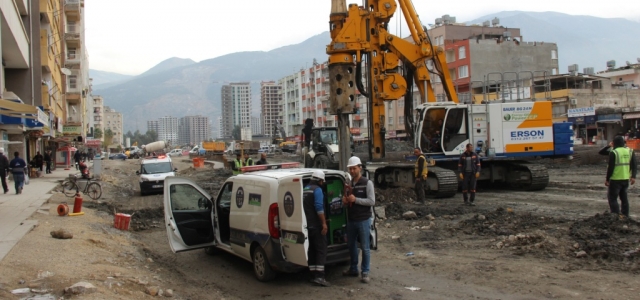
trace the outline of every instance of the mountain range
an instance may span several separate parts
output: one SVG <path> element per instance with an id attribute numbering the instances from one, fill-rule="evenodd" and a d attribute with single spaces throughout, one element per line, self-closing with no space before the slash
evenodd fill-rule
<path id="1" fill-rule="evenodd" d="M 330 42 L 329 32 L 323 32 L 297 44 L 266 51 L 237 52 L 198 62 L 181 58 L 169 58 L 136 77 L 94 70 L 90 70 L 90 75 L 94 80 L 94 93 L 104 97 L 105 104 L 123 113 L 125 130 L 135 130 L 146 131 L 146 121 L 168 115 L 179 117 L 187 115 L 205 115 L 216 124 L 220 111 L 220 93 L 222 85 L 228 82 L 250 82 L 252 87 L 253 115 L 259 115 L 259 89 L 261 81 L 274 81 L 291 74 L 312 63 L 314 58 L 323 63 L 327 58 L 325 48 Z M 558 44 L 561 73 L 565 73 L 569 64 L 578 64 L 580 68 L 593 67 L 597 70 L 603 70 L 607 60 L 616 59 L 619 67 L 627 60 L 635 61 L 640 49 L 640 23 L 624 19 L 609 19 L 586 16 L 576 16 L 552 12 L 536 12 L 507 11 L 485 16 L 466 23 L 475 24 L 498 17 L 501 26 L 519 28 L 524 41 L 544 41 Z"/>

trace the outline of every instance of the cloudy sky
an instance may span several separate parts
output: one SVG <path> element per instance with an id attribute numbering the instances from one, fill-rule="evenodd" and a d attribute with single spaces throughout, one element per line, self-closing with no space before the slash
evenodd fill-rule
<path id="1" fill-rule="evenodd" d="M 238 51 L 266 51 L 286 45 L 298 43 L 312 36 L 328 30 L 328 20 L 331 0 L 235 0 L 231 1 L 211 0 L 85 0 L 86 17 L 85 22 L 86 41 L 92 69 L 135 75 L 143 72 L 165 59 L 172 57 L 190 58 L 199 61 Z M 640 22 L 640 0 L 617 0 L 614 5 L 589 5 L 584 2 L 555 0 L 519 1 L 508 0 L 478 1 L 473 0 L 439 1 L 412 0 L 424 25 L 433 23 L 435 18 L 448 14 L 456 17 L 458 22 L 466 22 L 485 15 L 502 11 L 518 10 L 525 11 L 553 11 L 576 15 L 588 15 L 607 18 L 625 18 Z M 349 0 L 346 2 L 362 4 L 363 0 Z M 392 26 L 389 31 L 397 33 L 396 26 Z M 403 35 L 409 31 L 403 29 Z"/>

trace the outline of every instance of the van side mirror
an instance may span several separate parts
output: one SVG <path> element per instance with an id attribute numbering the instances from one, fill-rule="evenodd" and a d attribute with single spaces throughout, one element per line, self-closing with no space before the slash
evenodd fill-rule
<path id="1" fill-rule="evenodd" d="M 140 175 L 140 171 L 136 171 L 136 175 Z"/>
<path id="2" fill-rule="evenodd" d="M 176 172 L 179 170 L 176 168 L 175 167 L 173 171 Z"/>

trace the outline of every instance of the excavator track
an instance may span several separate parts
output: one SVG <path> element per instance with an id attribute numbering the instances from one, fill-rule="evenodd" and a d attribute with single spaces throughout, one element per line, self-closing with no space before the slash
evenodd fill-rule
<path id="1" fill-rule="evenodd" d="M 458 189 L 458 180 L 455 172 L 450 170 L 438 167 L 428 167 L 427 194 L 437 198 L 446 198 L 453 197 L 456 193 Z M 429 178 L 435 178 L 437 181 L 437 190 L 430 190 L 430 182 Z"/>
<path id="2" fill-rule="evenodd" d="M 523 181 L 521 180 L 511 183 L 512 188 L 514 188 L 526 191 L 532 191 L 543 190 L 548 186 L 549 182 L 549 177 L 547 168 L 543 165 L 539 164 L 523 162 L 514 162 L 510 164 L 510 170 L 517 170 L 518 173 L 527 172 L 529 173 L 529 178 Z"/>
<path id="3" fill-rule="evenodd" d="M 448 169 L 434 166 L 428 167 L 428 174 L 426 187 L 426 194 L 435 198 L 447 198 L 452 197 L 456 194 L 458 187 L 458 182 L 456 173 Z M 395 188 L 399 187 L 414 188 L 415 184 L 413 179 L 414 165 L 397 164 L 392 166 L 387 166 L 376 168 L 375 172 L 374 183 L 377 188 Z"/>

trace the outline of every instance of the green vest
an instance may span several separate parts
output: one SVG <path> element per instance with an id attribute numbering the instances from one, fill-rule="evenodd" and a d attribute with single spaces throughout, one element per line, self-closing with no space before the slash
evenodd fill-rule
<path id="1" fill-rule="evenodd" d="M 633 155 L 633 151 L 626 147 L 619 147 L 612 150 L 616 157 L 614 170 L 609 180 L 629 180 L 631 175 L 630 173 L 630 169 L 631 155 Z"/>
<path id="2" fill-rule="evenodd" d="M 243 165 L 241 160 L 235 159 L 234 160 L 234 165 L 236 170 L 233 170 L 233 175 L 236 175 L 241 173 L 241 171 L 240 169 Z"/>

